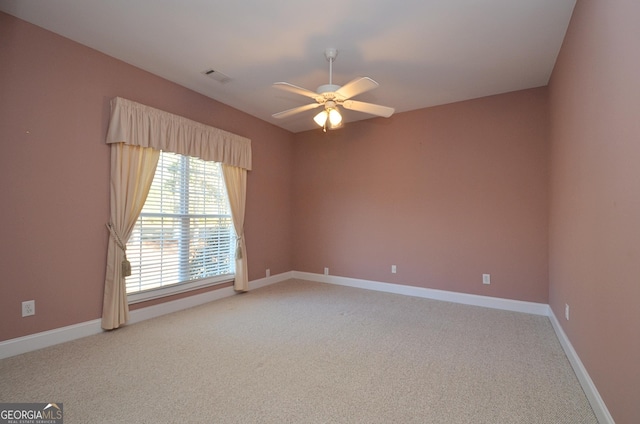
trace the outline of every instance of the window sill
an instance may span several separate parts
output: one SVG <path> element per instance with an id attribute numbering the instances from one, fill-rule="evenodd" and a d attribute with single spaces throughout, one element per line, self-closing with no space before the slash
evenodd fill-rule
<path id="1" fill-rule="evenodd" d="M 127 295 L 127 300 L 129 305 L 169 296 L 194 290 L 230 282 L 234 280 L 235 276 L 234 274 L 228 274 L 226 275 L 219 276 L 183 283 L 174 284 L 168 286 L 144 291 Z"/>

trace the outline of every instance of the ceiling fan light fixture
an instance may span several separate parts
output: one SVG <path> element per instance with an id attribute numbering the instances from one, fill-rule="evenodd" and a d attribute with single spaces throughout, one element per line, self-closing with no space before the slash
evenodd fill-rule
<path id="1" fill-rule="evenodd" d="M 322 110 L 321 112 L 317 114 L 314 118 L 314 120 L 320 127 L 324 127 L 326 123 L 329 116 L 329 114 L 326 110 Z"/>
<path id="2" fill-rule="evenodd" d="M 325 129 L 326 130 L 327 125 L 331 129 L 337 128 L 341 126 L 342 121 L 342 117 L 338 109 L 334 107 L 327 107 L 319 113 L 313 118 L 317 125 Z"/>
<path id="3" fill-rule="evenodd" d="M 331 124 L 332 128 L 333 127 L 339 126 L 342 121 L 342 117 L 339 111 L 335 108 L 330 108 L 328 112 L 329 120 Z"/>

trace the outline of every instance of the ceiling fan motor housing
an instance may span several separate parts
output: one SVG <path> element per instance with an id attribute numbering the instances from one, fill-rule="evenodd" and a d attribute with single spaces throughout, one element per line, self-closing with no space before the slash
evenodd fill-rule
<path id="1" fill-rule="evenodd" d="M 339 88 L 340 90 L 341 86 L 333 84 L 326 84 L 319 86 L 316 91 L 319 94 L 329 93 L 336 92 Z"/>

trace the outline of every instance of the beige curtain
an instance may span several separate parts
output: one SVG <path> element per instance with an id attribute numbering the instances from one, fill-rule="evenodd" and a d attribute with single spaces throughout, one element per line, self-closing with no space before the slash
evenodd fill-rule
<path id="1" fill-rule="evenodd" d="M 247 170 L 239 167 L 223 164 L 222 166 L 225 183 L 227 189 L 237 241 L 236 256 L 236 266 L 234 288 L 237 291 L 248 291 L 248 275 L 246 245 L 244 234 L 244 224 L 246 197 L 246 190 Z"/>
<path id="2" fill-rule="evenodd" d="M 125 253 L 122 247 L 126 245 L 147 197 L 154 175 L 160 152 L 152 148 L 127 145 L 123 143 L 113 143 L 111 147 L 111 170 L 110 227 L 111 231 L 109 239 L 103 305 L 102 328 L 109 330 L 116 328 L 128 321 L 128 307 L 126 290 L 122 264 L 125 257 Z"/>
<path id="3" fill-rule="evenodd" d="M 111 146 L 111 221 L 109 226 L 112 233 L 109 239 L 103 306 L 102 328 L 107 329 L 117 328 L 128 320 L 128 307 L 125 282 L 122 270 L 124 251 L 118 244 L 125 246 L 146 199 L 161 150 L 200 158 L 204 160 L 219 162 L 232 170 L 225 172 L 235 228 L 238 238 L 235 289 L 241 291 L 248 291 L 248 279 L 245 240 L 243 231 L 247 170 L 251 170 L 251 140 L 195 121 L 122 98 L 117 97 L 111 100 L 111 114 L 106 141 Z"/>

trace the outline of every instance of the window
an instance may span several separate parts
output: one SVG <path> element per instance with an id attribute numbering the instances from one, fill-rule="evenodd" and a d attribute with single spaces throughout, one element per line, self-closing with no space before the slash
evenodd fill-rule
<path id="1" fill-rule="evenodd" d="M 144 300 L 207 285 L 231 280 L 235 271 L 235 235 L 231 213 L 220 164 L 174 153 L 161 152 L 149 194 L 127 245 L 127 257 L 131 263 L 132 275 L 126 278 L 126 289 L 130 302 Z"/>

